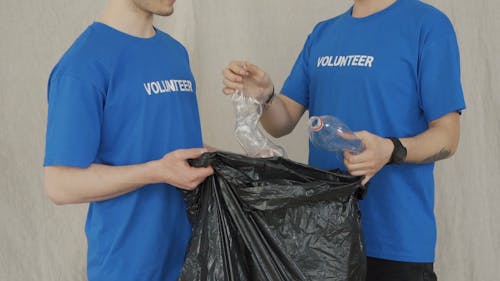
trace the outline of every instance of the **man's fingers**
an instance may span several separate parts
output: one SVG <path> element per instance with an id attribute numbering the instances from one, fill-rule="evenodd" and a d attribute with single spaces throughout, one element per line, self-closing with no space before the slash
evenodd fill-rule
<path id="1" fill-rule="evenodd" d="M 353 176 L 364 176 L 369 174 L 371 172 L 367 170 L 362 170 L 352 171 L 352 173 L 349 169 L 349 173 Z"/>
<path id="2" fill-rule="evenodd" d="M 210 166 L 207 167 L 197 168 L 200 174 L 200 176 L 202 179 L 202 181 L 207 177 L 213 174 L 214 172 L 213 168 Z"/>
<path id="3" fill-rule="evenodd" d="M 189 172 L 192 178 L 193 179 L 201 182 L 202 181 L 207 177 L 213 174 L 214 172 L 213 168 L 210 166 L 206 167 L 190 167 L 190 171 Z"/>
<path id="4" fill-rule="evenodd" d="M 229 80 L 226 78 L 223 79 L 223 84 L 224 84 L 226 88 L 236 89 L 240 89 L 240 91 L 243 87 L 243 84 L 241 83 L 236 82 Z"/>
<path id="5" fill-rule="evenodd" d="M 367 131 L 364 130 L 362 131 L 353 132 L 354 135 L 358 138 L 362 140 L 363 140 L 369 136 L 371 134 Z"/>
<path id="6" fill-rule="evenodd" d="M 236 93 L 236 90 L 228 87 L 224 87 L 223 89 L 223 93 L 227 95 L 230 95 Z"/>
<path id="7" fill-rule="evenodd" d="M 371 178 L 371 176 L 366 176 L 362 181 L 361 185 L 362 184 L 364 187 L 366 185 Z"/>
<path id="8" fill-rule="evenodd" d="M 245 62 L 239 61 L 234 61 L 230 63 L 228 67 L 230 70 L 236 74 L 243 75 L 248 75 L 248 73 L 246 69 L 245 68 Z"/>
<path id="9" fill-rule="evenodd" d="M 353 133 L 348 133 L 340 131 L 337 131 L 337 134 L 342 138 L 346 140 L 355 140 L 360 139 Z"/>
<path id="10" fill-rule="evenodd" d="M 240 82 L 244 79 L 238 74 L 236 74 L 228 68 L 227 68 L 223 70 L 223 76 L 229 80 L 232 81 L 236 82 Z"/>
<path id="11" fill-rule="evenodd" d="M 265 72 L 260 69 L 260 68 L 253 64 L 248 62 L 244 65 L 246 69 L 249 73 L 256 75 L 257 77 L 261 77 L 261 78 L 265 76 Z"/>
<path id="12" fill-rule="evenodd" d="M 193 148 L 191 149 L 179 149 L 175 151 L 180 159 L 192 159 L 197 158 L 207 151 L 207 149 L 205 148 Z"/>
<path id="13" fill-rule="evenodd" d="M 360 171 L 366 171 L 371 169 L 371 165 L 369 163 L 365 162 L 357 164 L 350 164 L 345 166 L 348 168 L 349 172 Z"/>
<path id="14" fill-rule="evenodd" d="M 214 173 L 213 167 L 209 166 L 207 167 L 203 167 L 197 168 L 191 167 L 189 172 L 192 178 L 192 179 L 187 185 L 188 189 L 192 190 L 193 189 L 194 189 L 202 183 L 206 178 Z"/>
<path id="15" fill-rule="evenodd" d="M 345 163 L 349 164 L 349 165 L 362 163 L 368 161 L 370 158 L 368 154 L 364 152 L 366 152 L 366 150 L 359 154 L 353 154 L 347 151 L 344 152 L 344 159 Z"/>

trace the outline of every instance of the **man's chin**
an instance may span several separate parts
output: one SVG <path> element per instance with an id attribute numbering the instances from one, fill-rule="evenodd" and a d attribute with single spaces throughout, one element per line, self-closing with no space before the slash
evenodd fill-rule
<path id="1" fill-rule="evenodd" d="M 167 10 L 157 11 L 159 12 L 155 13 L 156 15 L 161 16 L 169 16 L 173 14 L 174 10 L 173 6 L 172 8 L 171 8 Z"/>

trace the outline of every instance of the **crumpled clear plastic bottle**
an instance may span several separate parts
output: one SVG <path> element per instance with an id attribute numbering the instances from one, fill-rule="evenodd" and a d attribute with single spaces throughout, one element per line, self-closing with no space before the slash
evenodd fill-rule
<path id="1" fill-rule="evenodd" d="M 308 124 L 309 138 L 311 143 L 317 147 L 334 152 L 342 152 L 346 150 L 350 151 L 351 153 L 358 154 L 362 152 L 365 148 L 361 140 L 355 136 L 348 126 L 339 119 L 333 116 L 327 115 L 322 116 L 314 116 L 310 117 Z"/>
<path id="2" fill-rule="evenodd" d="M 236 138 L 249 157 L 259 157 L 259 158 L 280 156 L 281 157 L 286 157 L 286 152 L 282 147 L 275 144 L 266 137 L 259 128 L 258 125 L 259 120 L 262 114 L 262 104 L 257 99 L 243 95 L 240 91 L 232 95 L 232 102 L 236 119 L 234 131 Z"/>

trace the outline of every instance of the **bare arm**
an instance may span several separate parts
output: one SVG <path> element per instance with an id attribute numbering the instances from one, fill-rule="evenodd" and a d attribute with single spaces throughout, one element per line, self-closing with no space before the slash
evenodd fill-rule
<path id="1" fill-rule="evenodd" d="M 454 112 L 448 114 L 429 123 L 429 129 L 420 134 L 411 138 L 404 138 L 400 139 L 402 143 L 407 149 L 407 155 L 406 162 L 411 163 L 428 163 L 437 161 L 451 157 L 456 151 L 459 143 L 460 127 L 460 117 L 458 113 Z"/>
<path id="2" fill-rule="evenodd" d="M 456 151 L 459 140 L 459 134 L 460 122 L 458 113 L 452 112 L 441 117 L 429 123 L 429 128 L 420 134 L 413 137 L 399 139 L 407 150 L 407 156 L 405 162 L 418 164 L 433 162 L 451 157 Z M 389 162 L 394 146 L 390 140 L 370 133 L 365 131 L 354 133 L 364 142 L 366 149 L 361 154 L 355 155 L 345 151 L 344 163 L 352 175 L 365 176 L 364 184 L 376 174 L 383 166 Z"/>
<path id="3" fill-rule="evenodd" d="M 122 166 L 112 166 L 93 164 L 86 169 L 62 166 L 50 166 L 44 168 L 45 182 L 45 189 L 48 196 L 54 203 L 59 204 L 85 203 L 109 199 L 130 192 L 148 184 L 159 183 L 168 183 L 183 189 L 190 190 L 196 188 L 205 178 L 213 173 L 212 167 L 202 168 L 193 168 L 187 163 L 187 159 L 199 157 L 205 150 L 203 149 L 187 149 L 183 150 L 178 150 L 167 154 L 161 159 L 141 164 Z"/>
<path id="4" fill-rule="evenodd" d="M 228 95 L 233 94 L 237 91 L 242 91 L 244 95 L 251 96 L 264 103 L 272 93 L 274 86 L 268 74 L 256 66 L 248 62 L 236 61 L 232 61 L 229 65 L 223 72 L 224 80 L 224 87 L 223 92 Z M 260 121 L 265 130 L 274 137 L 280 137 L 288 134 L 293 130 L 305 111 L 305 109 L 302 105 L 283 95 L 280 95 L 270 103 L 263 106 L 263 113 Z"/>
<path id="5" fill-rule="evenodd" d="M 263 113 L 260 120 L 262 125 L 266 131 L 274 137 L 278 138 L 288 134 L 293 130 L 298 122 L 305 111 L 304 107 L 298 103 L 284 95 L 279 95 L 269 104 L 264 106 Z"/>

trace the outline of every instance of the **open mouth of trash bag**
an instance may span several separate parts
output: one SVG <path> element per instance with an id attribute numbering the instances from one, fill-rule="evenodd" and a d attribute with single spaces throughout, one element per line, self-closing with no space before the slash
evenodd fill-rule
<path id="1" fill-rule="evenodd" d="M 279 157 L 267 158 L 253 158 L 231 153 L 212 152 L 192 161 L 193 166 L 213 166 L 215 173 L 204 181 L 196 190 L 186 193 L 186 200 L 192 227 L 192 237 L 186 255 L 185 263 L 179 280 L 248 281 L 266 280 L 279 281 L 323 280 L 340 281 L 364 281 L 366 266 L 358 203 L 365 191 L 360 178 L 337 171 L 331 172 L 317 169 Z"/>

